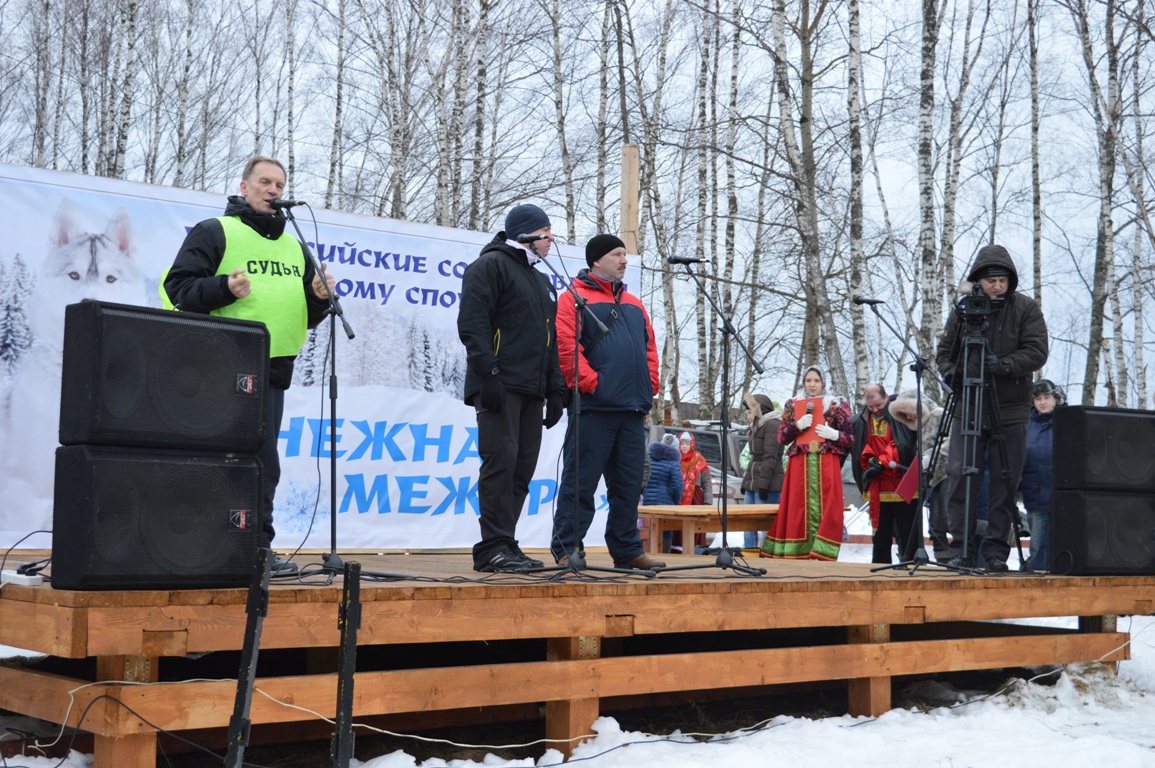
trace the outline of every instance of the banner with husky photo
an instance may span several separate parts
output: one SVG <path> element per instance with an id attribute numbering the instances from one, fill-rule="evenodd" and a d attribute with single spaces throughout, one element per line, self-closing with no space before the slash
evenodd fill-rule
<path id="1" fill-rule="evenodd" d="M 307 208 L 295 212 L 308 243 L 334 277 L 345 313 L 357 336 L 350 342 L 338 326 L 337 352 L 338 398 L 336 427 L 338 542 L 340 548 L 418 548 L 469 547 L 478 540 L 477 476 L 479 465 L 474 411 L 462 402 L 466 355 L 455 331 L 462 272 L 493 235 L 317 209 L 316 231 Z M 192 225 L 223 212 L 227 194 L 199 192 L 0 164 L 0 205 L 11 225 L 0 249 L 0 442 L 3 452 L 0 546 L 7 549 L 31 531 L 51 531 L 55 450 L 58 445 L 64 307 L 83 298 L 159 308 L 158 283 Z M 297 362 L 278 441 L 283 467 L 276 498 L 277 547 L 329 547 L 329 459 L 328 320 L 308 335 Z M 517 533 L 524 547 L 545 547 L 549 542 L 565 421 L 544 433 L 541 454 Z M 586 265 L 580 248 L 562 245 L 552 263 L 570 276 Z M 51 536 L 35 533 L 21 547 L 48 548 Z M 602 525 L 595 523 L 586 544 L 602 545 Z M 626 279 L 638 280 L 634 266 Z"/>

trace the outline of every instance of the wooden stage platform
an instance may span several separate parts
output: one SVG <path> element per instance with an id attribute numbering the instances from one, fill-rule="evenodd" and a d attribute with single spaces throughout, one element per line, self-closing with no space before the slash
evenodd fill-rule
<path id="1" fill-rule="evenodd" d="M 891 678 L 961 671 L 1129 658 L 1127 634 L 1117 632 L 1114 616 L 1155 612 L 1155 577 L 963 576 L 931 567 L 911 576 L 905 571 L 869 572 L 870 565 L 750 560 L 768 571 L 763 577 L 744 577 L 717 568 L 661 574 L 654 578 L 602 578 L 606 574 L 483 576 L 472 571 L 467 553 L 342 554 L 372 572 L 407 576 L 401 581 L 363 582 L 354 719 L 414 713 L 427 725 L 499 720 L 515 709 L 526 719 L 544 714 L 544 735 L 567 754 L 608 702 L 633 697 L 638 705 L 651 705 L 665 694 L 729 689 L 751 695 L 762 686 L 845 683 L 851 714 L 880 714 L 891 706 Z M 188 732 L 219 747 L 233 709 L 239 653 L 246 622 L 244 589 L 85 592 L 7 585 L 0 594 L 0 643 L 50 655 L 49 663 L 0 665 L 0 708 L 93 732 L 97 768 L 151 768 L 156 765 L 157 730 Z M 335 711 L 340 579 L 328 586 L 281 580 L 272 588 L 251 715 L 254 726 L 282 724 L 282 740 L 326 734 L 311 711 L 331 718 Z M 1079 615 L 1078 631 L 1003 623 L 1000 619 Z M 665 555 L 668 564 L 713 563 L 713 557 Z M 610 565 L 606 554 L 590 553 L 590 565 Z"/>

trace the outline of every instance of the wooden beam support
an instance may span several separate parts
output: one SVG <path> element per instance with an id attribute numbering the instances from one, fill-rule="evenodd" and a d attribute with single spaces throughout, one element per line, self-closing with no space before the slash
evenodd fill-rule
<path id="1" fill-rule="evenodd" d="M 577 701 L 602 697 L 713 689 L 721 678 L 752 686 L 1066 663 L 1094 659 L 1117 661 L 1129 658 L 1126 634 L 1067 634 L 1061 634 L 758 649 L 754 650 L 541 661 L 492 665 L 358 673 L 354 716 L 508 705 L 529 702 Z M 233 681 L 160 683 L 149 686 L 93 686 L 77 694 L 77 708 L 102 692 L 128 704 L 140 717 L 168 731 L 227 726 L 236 689 Z M 336 675 L 308 675 L 258 679 L 257 688 L 269 696 L 254 696 L 251 715 L 254 723 L 292 722 L 310 718 L 308 714 L 277 704 L 281 701 L 321 713 L 335 709 Z M 151 729 L 121 707 L 116 707 L 117 718 L 104 724 L 115 733 L 134 734 Z M 0 675 L 0 683 L 34 673 L 11 668 Z M 0 708 L 13 709 L 6 687 L 0 689 Z M 742 679 L 734 679 L 734 669 L 744 670 Z"/>
<path id="2" fill-rule="evenodd" d="M 591 685 L 587 696 L 545 702 L 545 732 L 550 746 L 557 749 L 568 759 L 579 742 L 578 738 L 592 733 L 592 726 L 599 714 L 599 702 L 596 685 Z M 547 660 L 554 662 L 597 659 L 601 655 L 600 638 L 591 636 L 564 638 L 551 638 L 547 640 Z"/>
<path id="3" fill-rule="evenodd" d="M 848 713 L 857 716 L 863 715 L 874 717 L 880 716 L 891 708 L 891 676 L 870 676 L 872 677 L 852 678 L 848 679 Z M 848 643 L 853 645 L 890 643 L 890 625 L 880 624 L 852 626 L 847 628 Z"/>
<path id="4" fill-rule="evenodd" d="M 109 694 L 109 698 L 99 702 L 93 709 L 103 716 L 103 728 L 96 730 L 94 744 L 95 767 L 101 768 L 156 768 L 157 732 L 142 722 L 125 708 L 124 692 L 128 689 L 121 685 L 118 695 Z M 153 657 L 136 655 L 101 656 L 97 660 L 97 680 L 121 681 L 136 683 L 155 683 L 158 678 L 157 660 Z M 102 688 L 96 685 L 92 690 L 98 691 Z M 104 735 L 109 731 L 114 735 Z"/>

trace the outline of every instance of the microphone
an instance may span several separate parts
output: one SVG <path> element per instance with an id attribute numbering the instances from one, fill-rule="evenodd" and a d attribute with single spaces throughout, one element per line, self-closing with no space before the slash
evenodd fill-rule
<path id="1" fill-rule="evenodd" d="M 517 236 L 516 242 L 523 244 L 533 243 L 542 240 L 547 240 L 551 239 L 551 235 L 541 234 L 522 234 Z"/>
<path id="2" fill-rule="evenodd" d="M 679 265 L 685 265 L 701 263 L 706 263 L 706 259 L 692 258 L 686 257 L 670 256 L 667 260 L 668 264 Z"/>
<path id="3" fill-rule="evenodd" d="M 854 295 L 852 299 L 853 303 L 860 305 L 872 305 L 884 304 L 886 300 L 869 298 L 858 295 Z"/>
<path id="4" fill-rule="evenodd" d="M 288 199 L 277 198 L 270 201 L 270 205 L 273 210 L 279 210 L 286 209 L 297 206 L 303 206 L 308 204 L 305 201 Z"/>

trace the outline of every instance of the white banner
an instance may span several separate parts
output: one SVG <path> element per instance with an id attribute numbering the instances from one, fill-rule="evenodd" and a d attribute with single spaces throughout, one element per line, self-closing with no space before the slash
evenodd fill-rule
<path id="1" fill-rule="evenodd" d="M 316 231 L 306 210 L 298 207 L 296 216 L 309 243 L 337 280 L 338 293 L 357 338 L 349 342 L 338 324 L 337 355 L 338 393 L 336 426 L 338 546 L 342 548 L 470 547 L 478 538 L 476 425 L 473 412 L 461 399 L 466 360 L 455 330 L 461 273 L 493 235 L 319 210 Z M 4 446 L 0 546 L 6 549 L 30 531 L 51 530 L 54 462 L 58 431 L 64 306 L 86 298 L 159 307 L 158 282 L 193 224 L 223 212 L 226 196 L 0 164 L 0 207 L 11 226 L 0 252 L 0 378 L 3 387 L 0 444 Z M 277 547 L 329 547 L 330 448 L 327 338 L 330 327 L 328 319 L 308 339 L 298 360 L 278 440 L 284 470 L 276 498 Z M 541 454 L 518 532 L 523 547 L 548 546 L 565 419 L 544 435 Z M 570 275 L 586 265 L 579 248 L 561 246 L 564 257 L 552 261 Z M 586 544 L 603 544 L 605 495 L 599 494 L 599 513 Z M 46 534 L 31 536 L 22 546 L 44 548 L 51 542 Z"/>

